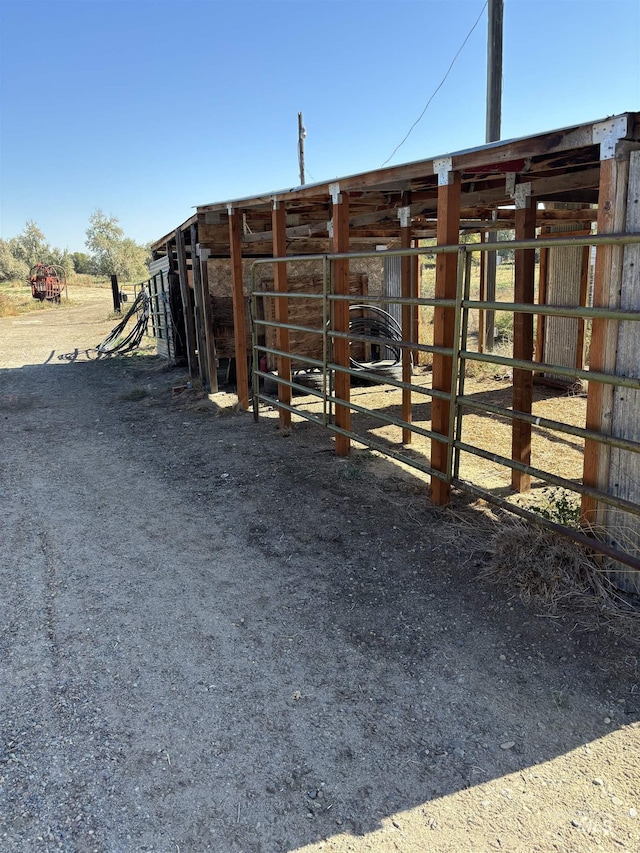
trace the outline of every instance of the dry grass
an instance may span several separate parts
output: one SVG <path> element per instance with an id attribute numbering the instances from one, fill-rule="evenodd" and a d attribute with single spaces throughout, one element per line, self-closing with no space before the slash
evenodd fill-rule
<path id="1" fill-rule="evenodd" d="M 76 275 L 69 278 L 67 293 L 63 295 L 61 303 L 57 304 L 50 302 L 37 300 L 32 297 L 29 285 L 24 281 L 17 280 L 0 283 L 0 317 L 13 317 L 38 311 L 57 310 L 76 305 L 84 304 L 84 298 L 74 298 L 74 291 L 81 290 L 85 291 L 106 288 L 110 289 L 110 284 L 107 279 L 86 275 Z"/>
<path id="2" fill-rule="evenodd" d="M 44 302 L 34 299 L 28 286 L 22 282 L 3 282 L 0 286 L 0 317 L 10 317 L 17 316 L 34 311 L 46 310 L 52 307 L 50 303 Z"/>
<path id="3" fill-rule="evenodd" d="M 640 643 L 640 614 L 637 598 L 622 592 L 612 583 L 607 570 L 607 561 L 579 543 L 560 537 L 553 531 L 531 524 L 520 518 L 504 515 L 495 525 L 488 549 L 489 557 L 488 565 L 480 574 L 480 579 L 501 584 L 514 591 L 523 603 L 536 605 L 552 616 L 569 610 L 583 628 L 592 628 L 604 622 L 615 632 Z"/>

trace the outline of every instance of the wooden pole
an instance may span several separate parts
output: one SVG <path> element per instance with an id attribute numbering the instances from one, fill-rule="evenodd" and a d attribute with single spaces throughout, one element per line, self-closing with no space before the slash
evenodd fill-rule
<path id="1" fill-rule="evenodd" d="M 183 310 L 185 335 L 185 342 L 189 374 L 193 375 L 196 365 L 196 356 L 195 331 L 192 304 L 189 294 L 185 247 L 182 231 L 179 227 L 175 233 L 176 250 L 178 269 L 178 273 Z"/>
<path id="2" fill-rule="evenodd" d="M 459 240 L 461 185 L 460 174 L 449 171 L 439 175 L 436 240 L 438 246 L 455 245 Z M 435 293 L 436 299 L 456 299 L 458 254 L 437 254 Z M 454 348 L 455 309 L 451 308 L 435 307 L 434 312 L 434 346 Z M 452 357 L 434 353 L 433 360 L 433 388 L 451 394 Z M 432 430 L 442 435 L 449 435 L 450 401 L 432 398 Z M 431 467 L 447 476 L 447 445 L 432 438 L 431 445 Z M 431 484 L 431 501 L 437 505 L 446 505 L 450 498 L 450 484 L 432 475 Z"/>
<path id="3" fill-rule="evenodd" d="M 521 249 L 515 251 L 515 286 L 514 298 L 515 302 L 534 304 L 535 249 Z M 516 359 L 531 360 L 533 356 L 533 314 L 514 313 L 513 354 Z M 534 239 L 536 224 L 536 204 L 532 202 L 528 193 L 523 193 L 522 198 L 516 197 L 515 226 L 515 240 Z M 532 404 L 533 372 L 529 370 L 513 369 L 513 385 L 512 406 L 514 411 L 531 414 Z M 531 460 L 531 424 L 514 418 L 512 425 L 512 459 L 525 465 L 529 465 Z M 531 482 L 530 475 L 516 470 L 512 470 L 511 484 L 513 489 L 519 492 L 529 490 Z"/>
<path id="4" fill-rule="evenodd" d="M 274 200 L 272 204 L 273 257 L 282 257 L 286 256 L 286 212 L 284 204 Z M 288 293 L 287 268 L 285 264 L 276 263 L 274 267 L 274 290 L 278 293 Z M 288 323 L 289 316 L 288 307 L 288 298 L 275 298 L 275 318 L 277 323 Z M 280 378 L 291 381 L 291 361 L 289 357 L 277 356 L 277 371 Z M 290 338 L 288 329 L 276 328 L 276 348 L 288 353 L 290 349 Z M 278 383 L 278 400 L 287 405 L 291 405 L 292 394 L 290 386 Z M 284 429 L 289 428 L 291 424 L 291 412 L 284 409 L 279 409 L 279 426 Z"/>
<path id="5" fill-rule="evenodd" d="M 499 140 L 501 133 L 502 62 L 503 28 L 503 0 L 488 0 L 487 76 L 486 113 L 486 130 L 485 139 L 487 143 Z M 496 251 L 487 253 L 485 262 L 486 268 L 486 292 L 488 301 L 496 301 L 496 274 L 497 264 Z M 486 352 L 494 352 L 495 312 L 489 309 L 485 315 L 483 347 Z M 497 240 L 496 232 L 487 232 L 486 241 L 490 243 Z M 496 218 L 494 210 L 494 223 Z"/>
<path id="6" fill-rule="evenodd" d="M 298 152 L 299 162 L 300 184 L 302 187 L 305 183 L 305 171 L 304 148 L 304 141 L 306 137 L 306 130 L 303 124 L 303 116 L 300 111 L 298 114 Z"/>
<path id="7" fill-rule="evenodd" d="M 340 253 L 349 251 L 349 200 L 346 194 L 340 192 L 338 187 L 332 187 L 332 217 L 333 229 L 332 248 L 334 252 Z M 350 402 L 350 375 L 336 370 L 335 381 L 335 397 L 344 403 L 337 402 L 335 410 L 335 424 L 342 429 L 350 430 L 351 417 Z M 336 295 L 349 295 L 349 259 L 342 259 L 333 261 L 333 290 Z M 345 301 L 335 301 L 333 307 L 334 327 L 335 331 L 349 333 L 349 303 Z M 333 350 L 335 362 L 338 366 L 350 367 L 350 345 L 348 339 L 335 338 Z M 340 456 L 347 456 L 350 452 L 350 438 L 336 432 L 336 453 Z"/>
<path id="8" fill-rule="evenodd" d="M 500 139 L 501 127 L 502 66 L 503 40 L 503 0 L 488 0 L 488 29 L 487 52 L 487 92 L 486 115 L 486 143 Z"/>
<path id="9" fill-rule="evenodd" d="M 248 363 L 246 327 L 246 310 L 243 283 L 242 254 L 241 244 L 242 230 L 242 215 L 229 206 L 228 210 L 229 218 L 233 308 L 234 322 L 234 336 L 237 392 L 240 407 L 245 410 L 249 408 Z"/>
<path id="10" fill-rule="evenodd" d="M 400 232 L 401 248 L 411 248 L 411 219 L 410 198 L 402 198 L 407 206 L 400 207 L 398 213 L 401 225 Z M 402 256 L 400 265 L 401 293 L 402 298 L 410 298 L 412 294 L 412 258 L 408 256 Z M 402 340 L 407 341 L 413 341 L 413 306 L 403 303 L 401 307 L 401 314 Z M 411 382 L 412 368 L 412 351 L 407 348 L 402 348 L 402 382 Z M 411 423 L 412 417 L 412 397 L 410 389 L 402 388 L 402 420 Z M 410 444 L 412 439 L 412 430 L 407 427 L 402 427 L 402 444 Z"/>

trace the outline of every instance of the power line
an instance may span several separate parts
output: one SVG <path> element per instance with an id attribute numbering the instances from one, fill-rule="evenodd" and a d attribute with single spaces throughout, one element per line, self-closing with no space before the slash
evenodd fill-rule
<path id="1" fill-rule="evenodd" d="M 413 124 L 401 142 L 396 147 L 390 156 L 382 164 L 381 168 L 385 166 L 394 156 L 399 149 L 406 141 L 413 130 L 421 120 L 430 104 L 448 77 L 458 57 L 481 19 L 488 4 L 488 0 L 486 1 L 478 17 L 465 38 L 450 64 L 448 70 L 439 84 L 430 97 L 420 115 Z"/>

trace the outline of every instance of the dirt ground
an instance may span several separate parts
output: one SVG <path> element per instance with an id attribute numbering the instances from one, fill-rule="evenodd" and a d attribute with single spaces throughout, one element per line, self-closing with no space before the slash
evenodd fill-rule
<path id="1" fill-rule="evenodd" d="M 334 456 L 330 434 L 304 422 L 282 436 L 271 412 L 256 424 L 249 413 L 221 415 L 190 392 L 171 394 L 185 373 L 166 369 L 148 350 L 129 358 L 97 360 L 93 347 L 110 330 L 108 289 L 82 305 L 0 320 L 0 573 L 1 633 L 0 850 L 8 853 L 161 851 L 165 853 L 298 851 L 611 851 L 640 849 L 640 646 L 594 623 L 588 629 L 567 611 L 553 615 L 478 577 L 488 558 L 487 517 L 461 501 L 452 512 L 431 508 L 425 485 L 378 455 L 360 452 L 345 460 Z"/>

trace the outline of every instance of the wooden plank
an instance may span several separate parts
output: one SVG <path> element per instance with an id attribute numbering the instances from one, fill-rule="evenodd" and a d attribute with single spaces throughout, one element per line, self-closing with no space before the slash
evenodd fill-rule
<path id="1" fill-rule="evenodd" d="M 349 251 L 349 197 L 341 192 L 332 206 L 333 220 L 333 233 L 332 244 L 333 252 L 340 253 Z M 348 431 L 351 423 L 351 411 L 349 407 L 351 382 L 349 375 L 340 371 L 336 371 L 334 387 L 336 398 L 346 404 L 335 403 L 335 425 Z M 333 261 L 333 290 L 336 295 L 349 295 L 349 259 L 342 259 Z M 349 333 L 349 303 L 345 301 L 338 301 L 333 304 L 333 325 L 335 331 Z M 337 365 L 348 368 L 350 364 L 350 345 L 347 339 L 335 338 L 333 346 L 334 359 Z M 350 452 L 350 441 L 349 437 L 336 433 L 335 443 L 337 456 L 347 456 Z"/>
<path id="2" fill-rule="evenodd" d="M 282 257 L 286 255 L 286 214 L 285 205 L 274 201 L 272 212 L 273 234 L 273 257 Z M 287 271 L 286 264 L 274 264 L 274 291 L 285 294 L 288 290 Z M 275 318 L 278 323 L 287 323 L 289 319 L 288 306 L 288 300 L 283 298 L 275 298 Z M 279 377 L 291 382 L 291 358 L 278 356 L 277 363 L 277 370 Z M 290 350 L 289 329 L 276 328 L 276 348 L 286 352 Z M 291 405 L 292 394 L 289 386 L 278 384 L 278 400 L 287 405 Z M 279 413 L 279 424 L 281 428 L 289 428 L 291 424 L 291 412 L 280 408 Z"/>
<path id="3" fill-rule="evenodd" d="M 597 230 L 598 235 L 623 232 L 626 222 L 626 207 L 629 171 L 629 160 L 614 158 L 602 160 L 598 209 Z M 622 266 L 623 252 L 620 246 L 598 246 L 596 252 L 593 303 L 596 307 L 619 307 L 622 278 Z M 615 370 L 618 329 L 615 321 L 593 319 L 589 365 L 590 370 L 612 374 Z M 613 401 L 613 389 L 600 383 L 591 381 L 588 388 L 586 422 L 586 428 L 607 434 L 611 432 Z M 609 447 L 586 439 L 584 451 L 583 481 L 585 485 L 604 490 L 608 487 L 610 454 Z M 585 525 L 603 527 L 606 521 L 606 512 L 591 496 L 583 495 L 581 502 L 581 518 Z"/>
<path id="4" fill-rule="evenodd" d="M 194 321 L 196 337 L 199 374 L 204 387 L 208 386 L 209 381 L 206 348 L 205 329 L 203 311 L 203 296 L 202 292 L 199 261 L 196 255 L 197 233 L 197 226 L 193 223 L 190 227 L 190 248 L 194 301 Z"/>
<path id="5" fill-rule="evenodd" d="M 450 182 L 438 187 L 438 213 L 437 246 L 454 245 L 459 242 L 459 231 L 461 182 L 459 173 L 450 173 Z M 440 299 L 455 299 L 457 287 L 457 254 L 438 254 L 436 264 L 435 298 Z M 454 348 L 455 311 L 451 308 L 435 307 L 434 312 L 434 345 Z M 452 357 L 433 354 L 433 388 L 450 394 L 452 373 Z M 449 435 L 450 401 L 432 398 L 432 430 L 442 435 Z M 447 475 L 447 446 L 439 441 L 431 440 L 431 467 Z M 450 484 L 432 475 L 431 482 L 431 501 L 437 505 L 446 505 L 450 498 Z"/>
<path id="6" fill-rule="evenodd" d="M 540 251 L 538 294 L 538 305 L 547 305 L 548 260 L 549 258 L 549 249 L 543 246 Z M 545 342 L 546 320 L 546 316 L 538 314 L 536 324 L 536 344 L 534 360 L 539 362 L 543 362 L 543 357 Z M 550 227 L 546 226 L 541 229 L 541 237 L 545 238 L 549 235 Z"/>
<path id="7" fill-rule="evenodd" d="M 411 277 L 411 294 L 413 298 L 419 298 L 420 270 L 420 257 L 416 255 L 412 258 Z M 413 328 L 412 341 L 416 344 L 419 340 L 419 308 L 417 304 L 412 307 L 412 330 Z M 418 249 L 418 239 L 413 238 L 413 247 Z M 413 356 L 414 365 L 417 362 L 417 351 Z"/>
<path id="8" fill-rule="evenodd" d="M 640 505 L 640 454 L 612 447 L 609 470 L 609 493 Z M 612 435 L 640 442 L 640 391 L 628 388 L 615 388 L 613 394 Z M 640 378 L 640 369 L 638 358 L 640 351 L 640 321 L 619 323 L 616 367 L 615 371 L 617 375 Z M 640 552 L 640 517 L 609 507 L 607 514 L 607 539 L 635 555 Z M 638 285 L 638 271 L 640 267 L 640 245 L 628 245 L 624 250 L 620 304 L 622 310 L 640 312 L 640 289 Z M 640 233 L 640 150 L 630 154 L 626 226 L 625 230 L 630 233 Z M 617 566 L 614 575 L 615 583 L 624 588 L 640 594 L 640 573 L 627 570 L 622 566 Z"/>
<path id="9" fill-rule="evenodd" d="M 248 360 L 246 337 L 246 308 L 243 284 L 242 253 L 241 245 L 242 227 L 242 217 L 238 211 L 231 209 L 229 213 L 229 221 L 232 285 L 234 332 L 234 340 L 237 392 L 240 408 L 247 410 L 249 403 Z"/>
<path id="10" fill-rule="evenodd" d="M 535 249 L 522 249 L 515 252 L 515 274 L 514 297 L 516 302 L 534 304 Z M 533 355 L 533 315 L 514 313 L 513 352 L 516 359 L 531 360 Z M 530 414 L 532 409 L 533 372 L 528 370 L 513 369 L 512 410 Z M 512 459 L 525 465 L 529 465 L 531 460 L 531 424 L 514 418 L 512 425 Z M 515 236 L 516 241 L 535 238 L 536 216 L 535 204 L 529 197 L 526 201 L 526 206 L 516 209 Z M 531 476 L 520 471 L 512 470 L 511 487 L 518 492 L 529 490 L 531 481 Z"/>
<path id="11" fill-rule="evenodd" d="M 590 246 L 585 246 L 582 250 L 580 281 L 579 292 L 579 305 L 586 307 L 588 303 L 589 287 L 590 259 Z M 585 338 L 586 322 L 584 318 L 578 319 L 578 332 L 576 344 L 575 363 L 576 368 L 580 369 L 584 369 L 585 349 Z M 591 232 L 583 232 L 585 236 Z"/>
<path id="12" fill-rule="evenodd" d="M 412 257 L 402 256 L 400 265 L 401 283 L 401 297 L 406 298 L 412 297 Z M 407 341 L 413 341 L 413 306 L 406 304 L 401 305 L 401 314 L 402 340 Z M 402 380 L 407 383 L 411 382 L 412 370 L 412 351 L 406 348 L 402 348 Z M 402 388 L 402 419 L 408 423 L 412 422 L 412 395 L 410 389 Z M 401 248 L 410 248 L 412 239 L 411 230 L 411 223 L 400 227 Z M 402 444 L 410 444 L 412 440 L 412 431 L 407 427 L 402 427 Z"/>
<path id="13" fill-rule="evenodd" d="M 192 377 L 197 367 L 196 346 L 196 339 L 194 321 L 193 305 L 189 290 L 185 247 L 183 233 L 179 227 L 175 233 L 175 238 L 178 273 L 183 311 L 187 362 L 189 372 Z"/>
<path id="14" fill-rule="evenodd" d="M 205 339 L 210 391 L 212 394 L 218 392 L 218 378 L 217 374 L 218 360 L 216 350 L 214 331 L 214 323 L 212 302 L 208 282 L 208 262 L 209 250 L 201 247 L 200 254 L 200 278 L 202 287 L 203 299 L 203 311 L 205 330 Z"/>

